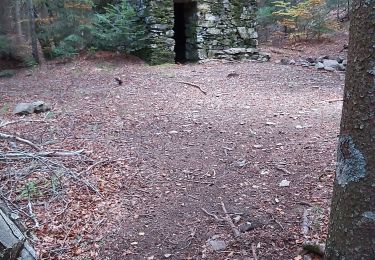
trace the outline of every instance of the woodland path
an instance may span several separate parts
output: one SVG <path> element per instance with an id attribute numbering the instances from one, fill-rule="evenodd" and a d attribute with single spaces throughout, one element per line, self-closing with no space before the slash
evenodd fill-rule
<path id="1" fill-rule="evenodd" d="M 65 137 L 62 145 L 90 150 L 94 157 L 122 158 L 126 163 L 113 174 L 110 166 L 100 168 L 91 178 L 99 178 L 100 189 L 107 192 L 106 219 L 96 230 L 101 238 L 95 259 L 216 259 L 249 259 L 253 257 L 254 246 L 258 259 L 291 259 L 299 254 L 302 240 L 301 226 L 304 209 L 311 207 L 317 214 L 309 237 L 324 240 L 328 209 L 334 172 L 335 148 L 342 102 L 330 101 L 342 98 L 343 82 L 338 73 L 327 73 L 301 67 L 255 62 L 231 63 L 211 62 L 197 65 L 171 65 L 151 67 L 136 63 L 132 64 L 103 60 L 89 61 L 83 60 L 64 65 L 45 65 L 31 73 L 22 72 L 15 78 L 1 81 L 1 94 L 7 104 L 33 99 L 41 99 L 53 103 L 59 138 Z M 251 230 L 234 239 L 230 226 L 203 212 L 202 208 L 220 218 L 224 217 L 221 201 L 237 222 L 236 226 L 242 228 L 247 221 L 252 224 Z M 206 242 L 212 237 L 227 244 L 224 250 L 216 251 Z M 198 88 L 180 82 L 198 84 L 207 94 L 202 93 Z M 123 81 L 121 87 L 112 79 L 118 75 Z M 290 181 L 289 187 L 278 187 L 282 180 Z M 105 175 L 107 179 L 100 183 L 100 177 Z M 27 135 L 32 139 L 33 132 Z"/>

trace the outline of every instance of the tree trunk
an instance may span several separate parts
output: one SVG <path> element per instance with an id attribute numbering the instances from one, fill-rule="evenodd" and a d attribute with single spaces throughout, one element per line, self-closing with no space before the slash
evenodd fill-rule
<path id="1" fill-rule="evenodd" d="M 21 15 L 20 0 L 15 0 L 15 21 L 16 25 L 17 39 L 18 43 L 20 43 L 22 38 L 22 34 L 21 19 Z"/>
<path id="2" fill-rule="evenodd" d="M 30 28 L 31 44 L 32 49 L 32 53 L 33 57 L 37 63 L 40 63 L 40 61 L 38 49 L 38 42 L 35 30 L 35 22 L 34 11 L 33 0 L 28 0 L 28 11 Z"/>
<path id="3" fill-rule="evenodd" d="M 351 10 L 351 19 L 347 75 L 344 94 L 344 100 L 338 149 L 336 175 L 331 209 L 330 222 L 325 259 L 375 259 L 375 13 L 375 1 L 354 0 Z"/>

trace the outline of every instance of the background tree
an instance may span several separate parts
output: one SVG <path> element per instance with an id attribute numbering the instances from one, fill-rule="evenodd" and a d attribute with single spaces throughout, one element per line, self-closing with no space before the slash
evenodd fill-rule
<path id="1" fill-rule="evenodd" d="M 344 100 L 338 149 L 336 175 L 331 209 L 330 224 L 325 259 L 374 259 L 375 253 L 375 17 L 374 13 L 375 7 L 375 1 L 354 0 L 352 7 L 347 73 L 344 96 Z"/>

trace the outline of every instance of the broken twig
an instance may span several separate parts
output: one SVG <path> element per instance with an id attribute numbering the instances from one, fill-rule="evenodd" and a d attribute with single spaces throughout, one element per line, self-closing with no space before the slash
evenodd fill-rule
<path id="1" fill-rule="evenodd" d="M 240 232 L 235 225 L 232 220 L 225 206 L 224 202 L 221 202 L 221 205 L 223 210 L 225 214 L 225 219 L 231 228 L 233 233 L 234 237 L 236 237 L 240 236 Z"/>
<path id="2" fill-rule="evenodd" d="M 30 141 L 13 135 L 3 134 L 5 133 L 0 133 L 0 139 L 2 139 L 12 141 L 16 141 L 27 145 L 38 151 L 42 150 L 36 145 Z"/>
<path id="3" fill-rule="evenodd" d="M 177 82 L 183 84 L 187 85 L 192 86 L 199 89 L 204 95 L 207 95 L 207 92 L 206 91 L 202 89 L 202 87 L 196 84 L 188 82 L 183 81 L 179 81 Z"/>
<path id="4" fill-rule="evenodd" d="M 224 220 L 220 218 L 216 215 L 208 212 L 206 209 L 202 208 L 201 209 L 202 211 L 209 216 L 210 216 L 214 218 L 218 221 L 222 221 Z"/>
<path id="5" fill-rule="evenodd" d="M 251 245 L 253 258 L 255 260 L 258 260 L 258 257 L 256 253 L 256 246 L 254 243 Z"/>

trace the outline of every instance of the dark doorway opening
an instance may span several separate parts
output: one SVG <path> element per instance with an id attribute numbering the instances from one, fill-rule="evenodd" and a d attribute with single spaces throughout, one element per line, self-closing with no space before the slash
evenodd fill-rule
<path id="1" fill-rule="evenodd" d="M 186 1 L 180 0 L 176 0 L 174 4 L 174 22 L 175 56 L 175 63 L 184 63 L 190 61 L 198 60 L 197 53 L 196 40 L 197 4 L 196 2 Z"/>

